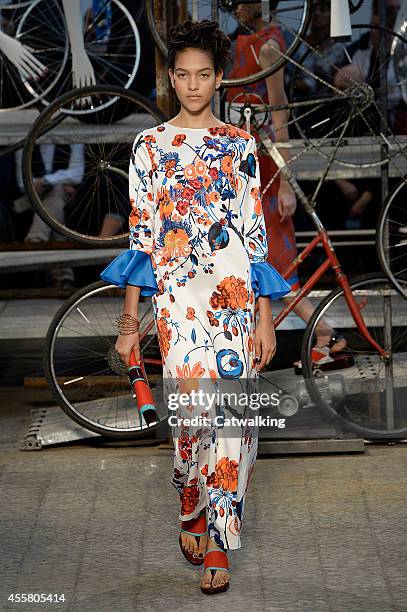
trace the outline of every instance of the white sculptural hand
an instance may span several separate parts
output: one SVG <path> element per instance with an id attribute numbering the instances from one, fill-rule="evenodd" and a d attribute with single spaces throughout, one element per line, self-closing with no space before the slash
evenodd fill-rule
<path id="1" fill-rule="evenodd" d="M 96 84 L 96 80 L 93 67 L 90 61 L 85 48 L 81 8 L 80 0 L 62 0 L 72 55 L 72 79 L 74 88 Z"/>
<path id="2" fill-rule="evenodd" d="M 72 52 L 72 79 L 74 88 L 82 87 L 96 84 L 96 80 L 93 67 L 91 63 L 85 50 L 82 52 Z"/>
<path id="3" fill-rule="evenodd" d="M 19 41 L 0 31 L 0 50 L 7 58 L 20 72 L 23 79 L 29 79 L 37 80 L 40 78 L 47 72 L 46 66 L 34 56 L 32 48 L 23 44 Z"/>

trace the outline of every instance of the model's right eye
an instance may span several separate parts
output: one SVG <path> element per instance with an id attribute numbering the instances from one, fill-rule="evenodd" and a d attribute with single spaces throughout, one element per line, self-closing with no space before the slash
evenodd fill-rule
<path id="1" fill-rule="evenodd" d="M 180 77 L 184 77 L 185 75 L 185 73 L 178 73 L 179 78 Z"/>

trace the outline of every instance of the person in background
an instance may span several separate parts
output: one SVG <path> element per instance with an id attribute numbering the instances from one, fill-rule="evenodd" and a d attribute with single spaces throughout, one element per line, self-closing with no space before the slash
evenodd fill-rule
<path id="1" fill-rule="evenodd" d="M 290 184 L 278 174 L 276 165 L 270 156 L 259 148 L 258 152 L 261 181 L 262 202 L 269 244 L 268 261 L 281 275 L 297 255 L 294 223 L 292 217 L 296 209 L 296 198 Z M 276 22 L 267 23 L 262 20 L 261 2 L 248 5 L 240 3 L 236 6 L 235 15 L 241 25 L 235 44 L 235 56 L 232 68 L 228 73 L 228 78 L 244 77 L 266 68 L 280 57 L 280 52 L 285 50 L 286 43 L 282 32 Z M 288 103 L 284 85 L 284 68 L 281 69 L 261 81 L 227 89 L 226 100 L 235 104 L 239 99 L 239 94 L 245 94 L 245 98 L 253 105 L 261 103 L 272 105 L 283 105 Z M 320 365 L 333 360 L 332 354 L 346 347 L 346 340 L 334 330 L 327 322 L 323 321 L 317 329 L 317 343 L 313 353 L 313 360 Z M 271 121 L 263 126 L 276 142 L 285 142 L 289 140 L 287 124 L 288 114 L 286 110 L 271 111 Z M 313 303 L 307 298 L 303 298 L 294 309 L 295 313 L 305 321 L 309 320 L 314 310 Z M 287 280 L 294 292 L 301 286 L 296 270 Z M 282 147 L 280 152 L 284 159 L 289 163 L 289 150 Z M 278 0 L 271 2 L 271 10 L 276 9 L 279 4 Z M 302 367 L 300 361 L 295 361 L 294 367 Z M 255 140 L 259 143 L 259 135 L 254 131 Z M 288 296 L 283 299 L 288 301 L 292 299 Z M 269 184 L 274 175 L 274 180 Z"/>
<path id="2" fill-rule="evenodd" d="M 75 197 L 76 192 L 84 177 L 84 144 L 66 145 L 42 144 L 35 147 L 32 161 L 35 189 L 53 218 L 64 224 L 64 208 L 67 202 Z M 52 240 L 63 241 L 67 239 L 52 229 L 35 211 L 31 225 L 25 238 L 25 242 L 47 242 Z M 16 181 L 22 196 L 15 203 L 18 212 L 31 206 L 25 193 L 22 175 L 22 153 L 21 149 L 16 152 Z M 67 267 L 51 269 L 51 276 L 56 286 L 72 286 L 74 282 L 73 270 Z"/>

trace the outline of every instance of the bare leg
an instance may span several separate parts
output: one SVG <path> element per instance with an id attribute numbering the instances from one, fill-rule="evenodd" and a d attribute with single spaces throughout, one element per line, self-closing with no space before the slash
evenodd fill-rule
<path id="1" fill-rule="evenodd" d="M 120 231 L 122 227 L 122 220 L 117 217 L 114 217 L 107 215 L 104 218 L 102 226 L 100 233 L 100 238 L 105 238 L 116 235 Z"/>
<path id="2" fill-rule="evenodd" d="M 318 347 L 325 347 L 329 342 L 334 329 L 322 318 L 316 329 L 317 340 L 316 345 Z M 315 309 L 311 301 L 305 296 L 294 309 L 294 312 L 307 324 Z M 332 348 L 331 352 L 335 352 L 344 349 L 346 345 L 346 340 L 339 340 Z M 293 298 L 284 298 L 287 302 L 291 302 Z"/>

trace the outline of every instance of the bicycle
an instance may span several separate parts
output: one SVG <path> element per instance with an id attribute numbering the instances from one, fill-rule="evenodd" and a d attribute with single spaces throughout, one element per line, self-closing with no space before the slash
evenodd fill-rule
<path id="1" fill-rule="evenodd" d="M 35 209 L 44 221 L 55 230 L 68 238 L 90 246 L 113 246 L 125 243 L 128 239 L 128 231 L 123 231 L 130 212 L 130 205 L 128 201 L 128 167 L 131 144 L 137 131 L 159 124 L 167 118 L 148 98 L 130 90 L 119 87 L 98 85 L 74 90 L 61 96 L 41 112 L 29 129 L 23 151 L 22 170 L 25 190 Z M 34 185 L 34 178 L 40 172 L 41 164 L 36 155 L 36 148 L 43 143 L 54 144 L 54 155 L 67 165 L 71 154 L 69 145 L 81 143 L 85 148 L 85 163 L 84 176 L 73 197 L 66 203 L 63 221 L 47 208 L 45 197 L 38 193 Z M 116 225 L 116 233 L 109 232 L 104 224 L 105 219 L 110 219 Z M 85 126 L 80 120 L 81 113 L 87 113 L 88 121 Z M 92 109 L 91 122 L 88 114 Z"/>

